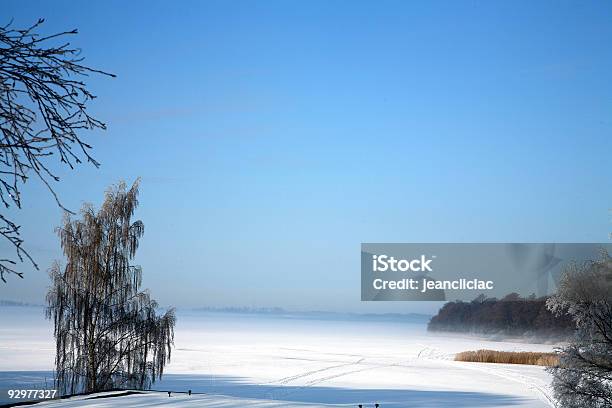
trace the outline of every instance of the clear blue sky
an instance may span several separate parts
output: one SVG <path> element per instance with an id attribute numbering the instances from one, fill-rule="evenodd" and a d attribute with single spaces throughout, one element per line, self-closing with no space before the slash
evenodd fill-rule
<path id="1" fill-rule="evenodd" d="M 145 283 L 160 303 L 181 306 L 281 306 L 294 309 L 421 311 L 425 306 L 411 302 L 362 305 L 359 301 L 359 247 L 361 242 L 594 242 L 607 241 L 612 203 L 610 154 L 612 150 L 612 3 L 601 1 L 445 1 L 308 1 L 71 2 L 3 1 L 2 19 L 14 17 L 16 26 L 25 26 L 44 16 L 46 33 L 75 28 L 81 32 L 74 40 L 90 65 L 118 74 L 117 79 L 91 78 L 90 87 L 99 97 L 91 108 L 110 128 L 88 136 L 103 167 L 80 166 L 76 172 L 62 171 L 63 180 L 56 188 L 66 206 L 76 211 L 84 201 L 100 204 L 105 187 L 121 179 L 143 178 L 139 214 L 146 227 L 137 261 L 144 267 Z M 45 270 L 61 254 L 53 231 L 62 214 L 42 187 L 34 183 L 25 188 L 25 208 L 16 216 L 23 224 L 23 235 L 42 268 L 38 273 L 25 264 L 26 280 L 0 286 L 0 298 L 41 302 L 48 282 Z M 4 242 L 0 253 L 12 255 Z"/>

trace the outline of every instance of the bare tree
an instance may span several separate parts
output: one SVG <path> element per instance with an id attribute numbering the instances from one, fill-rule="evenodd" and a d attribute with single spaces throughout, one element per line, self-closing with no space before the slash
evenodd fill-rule
<path id="1" fill-rule="evenodd" d="M 129 189 L 122 183 L 109 189 L 102 207 L 96 213 L 90 204 L 82 207 L 80 220 L 74 220 L 67 214 L 58 233 L 67 262 L 63 270 L 57 261 L 50 270 L 52 285 L 47 295 L 46 317 L 54 321 L 56 345 L 56 384 L 61 393 L 92 392 L 118 388 L 146 389 L 163 374 L 164 366 L 170 359 L 174 335 L 175 316 L 173 308 L 159 317 L 156 312 L 157 304 L 146 291 L 140 290 L 142 273 L 141 267 L 130 263 L 134 256 L 145 228 L 141 221 L 131 221 L 134 211 L 138 204 L 138 181 Z"/>
<path id="2" fill-rule="evenodd" d="M 560 408 L 612 408 L 612 259 L 607 252 L 603 252 L 601 259 L 580 264 L 573 264 L 568 267 L 560 283 L 557 293 L 548 300 L 548 307 L 555 313 L 568 313 L 575 320 L 577 328 L 574 339 L 566 346 L 560 349 L 560 365 L 550 369 L 553 375 L 553 389 Z"/>
<path id="3" fill-rule="evenodd" d="M 80 79 L 94 73 L 110 76 L 114 75 L 85 66 L 79 50 L 62 41 L 65 37 L 77 34 L 77 29 L 46 36 L 39 35 L 36 31 L 45 20 L 41 19 L 31 27 L 24 29 L 13 29 L 10 24 L 0 27 L 0 202 L 8 209 L 11 205 L 21 209 L 20 187 L 31 177 L 37 178 L 49 189 L 59 206 L 63 208 L 52 186 L 52 182 L 60 180 L 52 169 L 52 163 L 58 161 L 72 168 L 84 159 L 97 167 L 98 163 L 90 154 L 91 147 L 78 135 L 82 129 L 105 129 L 105 124 L 88 114 L 86 104 L 95 97 Z M 15 247 L 17 259 L 22 263 L 26 258 L 38 269 L 37 264 L 22 246 L 23 240 L 20 235 L 20 227 L 4 214 L 0 214 L 0 235 Z M 14 269 L 15 259 L 0 259 L 0 279 L 6 283 L 5 276 L 11 273 L 23 278 L 23 273 Z"/>

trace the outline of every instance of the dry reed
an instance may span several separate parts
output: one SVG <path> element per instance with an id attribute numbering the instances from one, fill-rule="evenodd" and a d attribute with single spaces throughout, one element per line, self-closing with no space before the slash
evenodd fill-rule
<path id="1" fill-rule="evenodd" d="M 478 350 L 476 351 L 467 351 L 456 354 L 455 361 L 493 363 L 518 364 L 548 366 L 554 366 L 558 365 L 559 361 L 558 355 L 554 353 L 532 352 L 512 352 L 488 350 Z"/>

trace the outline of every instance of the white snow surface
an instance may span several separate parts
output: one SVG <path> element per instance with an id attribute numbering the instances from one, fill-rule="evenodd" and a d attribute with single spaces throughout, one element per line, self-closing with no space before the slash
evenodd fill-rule
<path id="1" fill-rule="evenodd" d="M 512 351 L 551 351 L 554 345 L 487 340 L 453 334 L 444 335 L 426 333 L 425 324 L 398 321 L 334 320 L 323 317 L 310 319 L 292 316 L 244 315 L 220 313 L 184 312 L 178 314 L 174 351 L 162 381 L 153 385 L 156 390 L 174 392 L 171 398 L 164 392 L 151 392 L 111 398 L 75 397 L 67 400 L 42 402 L 36 407 L 140 407 L 160 405 L 178 407 L 315 407 L 355 407 L 360 403 L 370 407 L 377 402 L 382 407 L 551 407 L 550 376 L 542 367 L 519 365 L 467 363 L 453 361 L 454 353 L 482 348 Z M 43 319 L 40 309 L 29 308 L 26 312 L 2 313 L 0 319 L 0 371 L 31 370 L 52 370 L 54 347 L 51 324 Z M 197 393 L 190 396 L 179 393 L 189 389 Z M 17 311 L 22 308 L 4 308 Z"/>

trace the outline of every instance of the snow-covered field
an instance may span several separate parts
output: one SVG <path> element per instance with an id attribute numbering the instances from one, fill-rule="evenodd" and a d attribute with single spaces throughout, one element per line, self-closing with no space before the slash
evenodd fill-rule
<path id="1" fill-rule="evenodd" d="M 87 399 L 83 397 L 68 401 L 50 401 L 36 405 L 40 407 L 71 406 L 103 407 L 169 405 L 173 406 L 240 407 L 248 406 L 267 407 L 356 406 L 361 403 L 370 406 L 377 402 L 383 407 L 550 407 L 549 375 L 541 367 L 457 362 L 452 360 L 455 352 L 482 348 L 524 351 L 550 351 L 554 346 L 481 340 L 464 336 L 427 334 L 424 322 L 353 320 L 339 320 L 290 316 L 179 312 L 176 330 L 176 348 L 163 380 L 155 385 L 156 390 L 171 390 L 175 392 L 169 399 L 167 393 L 155 392 L 111 398 Z M 0 312 L 0 388 L 4 394 L 0 401 L 5 401 L 7 386 L 16 387 L 18 374 L 6 371 L 47 371 L 52 369 L 54 348 L 50 324 L 42 319 L 41 309 L 8 307 Z M 189 389 L 197 393 L 191 396 L 176 393 Z"/>

